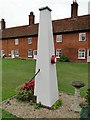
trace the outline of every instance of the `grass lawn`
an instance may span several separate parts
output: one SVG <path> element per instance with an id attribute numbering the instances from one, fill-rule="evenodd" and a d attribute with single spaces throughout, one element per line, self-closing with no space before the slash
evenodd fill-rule
<path id="1" fill-rule="evenodd" d="M 57 75 L 58 83 L 58 87 L 60 91 L 63 91 L 67 93 L 73 93 L 74 95 L 74 87 L 71 86 L 71 82 L 74 81 L 78 80 L 76 81 L 81 81 L 85 83 L 86 85 L 85 87 L 81 88 L 81 95 L 84 96 L 86 95 L 86 93 L 88 86 L 88 64 L 84 63 L 77 63 L 63 62 L 63 63 L 61 62 L 57 62 Z"/>
<path id="2" fill-rule="evenodd" d="M 34 74 L 35 70 L 35 61 L 33 60 L 27 60 L 13 59 L 15 60 L 11 59 L 3 59 L 2 66 L 2 100 L 6 99 L 14 95 L 15 95 L 15 91 L 16 87 L 22 84 L 26 81 L 30 80 Z M 71 81 L 76 80 L 83 81 L 86 85 L 81 91 L 81 95 L 85 95 L 88 84 L 88 64 L 80 63 L 73 63 L 65 62 L 67 63 L 61 62 L 57 62 L 57 73 L 58 85 L 59 91 L 63 91 L 69 93 L 74 93 L 74 88 L 70 85 Z"/>
<path id="3" fill-rule="evenodd" d="M 0 58 L 0 101 L 2 101 L 2 60 Z"/>
<path id="4" fill-rule="evenodd" d="M 7 112 L 4 110 L 1 110 L 0 108 L 0 114 L 1 112 L 2 111 L 2 120 L 24 120 L 22 118 L 18 118 L 14 115 L 10 114 L 12 113 Z"/>
<path id="5" fill-rule="evenodd" d="M 15 60 L 9 59 L 4 59 L 2 63 L 2 91 L 3 89 L 2 94 L 2 100 L 6 99 L 14 95 L 15 95 L 15 90 L 18 86 L 22 84 L 26 81 L 27 81 L 33 76 L 35 68 L 35 62 L 31 60 L 25 60 L 13 59 Z"/>
<path id="6" fill-rule="evenodd" d="M 0 58 L 0 76 L 2 79 L 0 78 L 0 93 L 2 93 L 2 100 L 4 100 L 14 95 L 15 95 L 15 90 L 18 86 L 22 84 L 26 81 L 30 80 L 33 76 L 35 72 L 35 63 L 37 63 L 33 60 L 28 60 L 12 59 L 5 59 L 1 60 Z M 84 96 L 86 95 L 86 91 L 88 86 L 88 64 L 76 63 L 71 63 L 67 62 L 65 63 L 61 62 L 57 62 L 56 66 L 57 68 L 57 73 L 58 85 L 59 91 L 63 91 L 67 93 L 74 93 L 74 89 L 71 85 L 71 81 L 76 80 L 83 81 L 86 85 L 85 87 L 81 89 L 81 95 Z M 14 118 L 14 120 L 20 120 L 11 114 L 3 110 L 2 112 L 3 118 Z M 1 98 L 1 94 L 0 96 Z"/>

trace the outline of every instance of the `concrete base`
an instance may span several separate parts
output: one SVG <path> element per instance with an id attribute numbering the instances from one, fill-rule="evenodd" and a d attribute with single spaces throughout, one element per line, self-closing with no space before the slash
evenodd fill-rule
<path id="1" fill-rule="evenodd" d="M 76 112 L 80 112 L 81 111 L 81 107 L 79 105 L 73 104 L 70 108 L 70 110 Z"/>
<path id="2" fill-rule="evenodd" d="M 75 89 L 74 102 L 72 106 L 71 105 L 70 110 L 77 112 L 80 112 L 81 111 L 81 107 L 79 106 L 80 102 L 80 89 L 75 88 Z"/>

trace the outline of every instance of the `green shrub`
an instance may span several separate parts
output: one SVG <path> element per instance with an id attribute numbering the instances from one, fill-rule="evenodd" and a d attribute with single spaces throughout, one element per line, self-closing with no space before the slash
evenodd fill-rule
<path id="1" fill-rule="evenodd" d="M 87 119 L 90 118 L 90 89 L 87 90 L 86 102 L 83 106 L 81 112 L 80 113 L 80 117 L 81 119 L 79 120 L 86 120 L 87 117 Z"/>
<path id="2" fill-rule="evenodd" d="M 40 109 L 42 106 L 41 102 L 35 104 L 35 109 Z"/>
<path id="3" fill-rule="evenodd" d="M 62 100 L 60 98 L 59 101 L 58 99 L 52 107 L 54 110 L 58 109 L 62 104 Z"/>
<path id="4" fill-rule="evenodd" d="M 20 101 L 31 101 L 31 99 L 34 103 L 35 101 L 35 97 L 33 91 L 31 89 L 25 90 L 22 89 L 22 86 L 19 86 L 16 90 L 16 99 Z"/>
<path id="5" fill-rule="evenodd" d="M 57 109 L 62 105 L 62 100 L 60 99 L 56 101 L 51 108 L 52 109 L 56 110 Z M 43 107 L 43 104 L 42 106 L 41 102 L 35 104 L 35 109 L 39 109 Z M 46 108 L 48 108 L 47 106 Z"/>
<path id="6" fill-rule="evenodd" d="M 86 100 L 87 100 L 88 105 L 90 105 L 90 89 L 88 89 L 87 92 Z"/>
<path id="7" fill-rule="evenodd" d="M 60 58 L 60 61 L 63 62 L 68 62 L 68 57 L 64 55 L 63 54 Z"/>

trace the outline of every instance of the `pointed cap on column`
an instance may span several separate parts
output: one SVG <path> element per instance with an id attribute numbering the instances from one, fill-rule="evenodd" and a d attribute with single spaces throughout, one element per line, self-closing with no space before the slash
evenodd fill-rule
<path id="1" fill-rule="evenodd" d="M 41 11 L 46 9 L 50 11 L 51 13 L 52 10 L 47 6 L 45 7 L 43 7 L 39 9 Z"/>

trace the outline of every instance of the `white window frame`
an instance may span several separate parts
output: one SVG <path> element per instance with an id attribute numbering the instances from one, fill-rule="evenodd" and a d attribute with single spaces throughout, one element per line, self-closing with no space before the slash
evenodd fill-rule
<path id="1" fill-rule="evenodd" d="M 19 43 L 19 39 L 17 39 L 19 38 L 15 39 L 15 45 L 18 45 Z"/>
<path id="2" fill-rule="evenodd" d="M 18 57 L 19 57 L 19 50 L 17 48 L 15 51 L 15 56 Z M 17 53 L 18 53 L 18 54 L 17 55 Z"/>
<path id="3" fill-rule="evenodd" d="M 62 35 L 56 35 L 56 42 L 62 42 Z"/>
<path id="4" fill-rule="evenodd" d="M 34 50 L 33 52 L 33 56 L 34 55 L 37 55 L 37 50 Z M 35 54 L 35 53 L 36 53 L 36 54 Z"/>
<path id="5" fill-rule="evenodd" d="M 62 50 L 60 49 L 56 49 L 56 58 L 60 58 L 61 55 L 62 57 Z M 59 52 L 58 53 L 58 51 L 59 51 Z"/>
<path id="6" fill-rule="evenodd" d="M 79 33 L 79 41 L 86 41 L 86 33 Z M 85 39 L 82 38 L 85 37 Z"/>
<path id="7" fill-rule="evenodd" d="M 79 49 L 78 52 L 78 59 L 85 59 L 86 54 L 86 50 L 84 49 Z M 84 57 L 83 55 L 84 53 Z"/>
<path id="8" fill-rule="evenodd" d="M 28 51 L 28 57 L 31 57 L 29 58 L 33 57 L 33 55 L 33 51 L 30 49 Z M 31 55 L 29 55 L 29 51 L 31 51 L 32 53 Z"/>
<path id="9" fill-rule="evenodd" d="M 32 37 L 29 37 L 28 40 L 28 44 L 32 44 Z"/>

